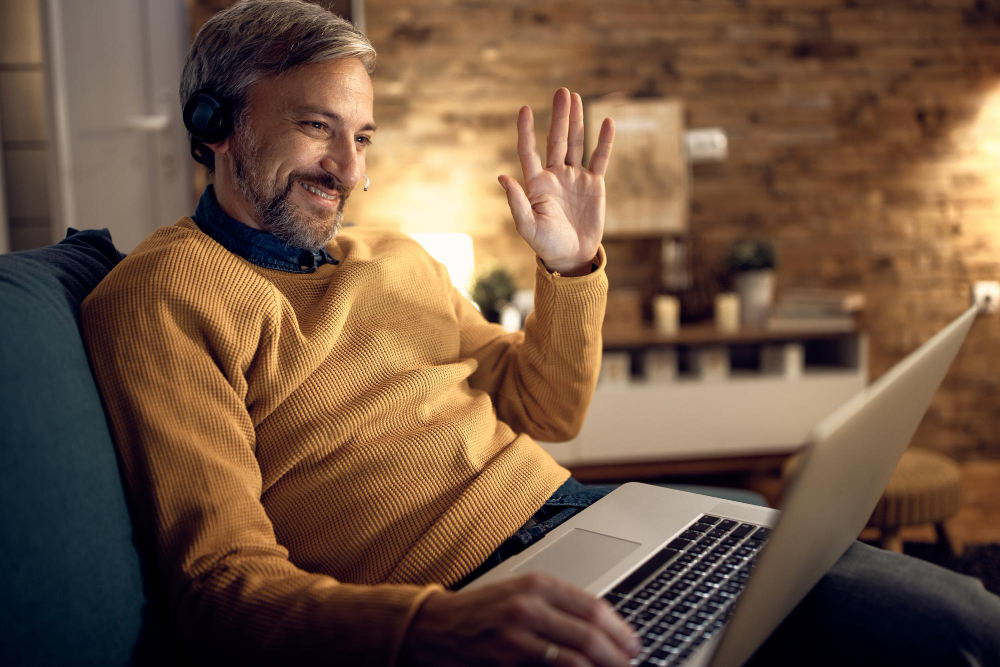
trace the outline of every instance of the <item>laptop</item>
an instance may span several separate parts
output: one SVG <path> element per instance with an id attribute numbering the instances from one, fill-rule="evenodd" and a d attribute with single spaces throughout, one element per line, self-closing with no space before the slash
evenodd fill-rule
<path id="1" fill-rule="evenodd" d="M 644 648 L 633 664 L 727 667 L 743 664 L 841 556 L 861 532 L 974 321 L 977 309 L 972 307 L 815 427 L 785 494 L 781 511 L 640 483 L 624 484 L 523 551 L 468 584 L 463 591 L 531 572 L 545 572 L 604 598 L 638 630 Z"/>

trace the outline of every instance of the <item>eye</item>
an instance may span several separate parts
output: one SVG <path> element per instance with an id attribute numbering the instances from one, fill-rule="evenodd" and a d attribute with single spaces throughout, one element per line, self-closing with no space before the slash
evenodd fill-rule
<path id="1" fill-rule="evenodd" d="M 305 121 L 301 123 L 311 129 L 321 131 L 326 131 L 327 125 L 320 121 Z"/>
<path id="2" fill-rule="evenodd" d="M 371 138 L 367 136 L 362 135 L 356 137 L 356 141 L 363 146 L 369 146 L 373 143 Z"/>

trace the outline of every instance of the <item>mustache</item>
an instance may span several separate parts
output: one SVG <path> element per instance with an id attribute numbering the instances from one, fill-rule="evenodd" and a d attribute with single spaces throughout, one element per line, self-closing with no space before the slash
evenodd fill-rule
<path id="1" fill-rule="evenodd" d="M 327 172 L 316 173 L 294 172 L 290 177 L 290 181 L 301 181 L 305 183 L 315 185 L 327 190 L 336 191 L 342 200 L 346 199 L 350 195 L 351 189 L 344 185 L 334 176 Z"/>

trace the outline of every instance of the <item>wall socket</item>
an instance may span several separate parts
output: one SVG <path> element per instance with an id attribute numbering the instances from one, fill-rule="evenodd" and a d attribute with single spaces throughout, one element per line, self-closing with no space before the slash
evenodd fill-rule
<path id="1" fill-rule="evenodd" d="M 973 284 L 973 304 L 980 307 L 980 315 L 989 314 L 994 314 L 1000 311 L 1000 282 L 996 281 L 978 281 Z"/>
<path id="2" fill-rule="evenodd" d="M 728 140 L 725 130 L 721 128 L 706 128 L 686 131 L 684 135 L 684 142 L 688 157 L 692 163 L 705 162 L 720 162 L 726 160 L 728 153 Z"/>

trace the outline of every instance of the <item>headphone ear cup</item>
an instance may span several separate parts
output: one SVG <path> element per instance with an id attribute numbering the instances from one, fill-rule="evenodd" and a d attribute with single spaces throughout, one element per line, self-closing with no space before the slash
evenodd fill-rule
<path id="1" fill-rule="evenodd" d="M 201 89 L 191 95 L 185 105 L 183 111 L 183 118 L 184 124 L 190 134 L 196 139 L 207 144 L 216 143 L 225 139 L 230 133 L 232 129 L 232 120 L 229 105 L 213 91 L 209 89 Z"/>

